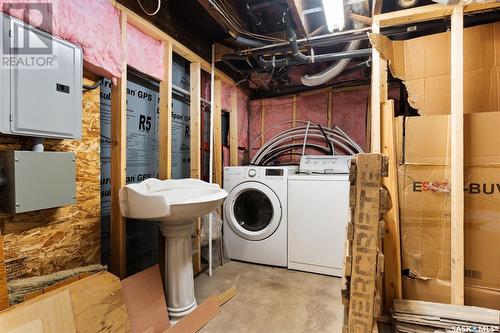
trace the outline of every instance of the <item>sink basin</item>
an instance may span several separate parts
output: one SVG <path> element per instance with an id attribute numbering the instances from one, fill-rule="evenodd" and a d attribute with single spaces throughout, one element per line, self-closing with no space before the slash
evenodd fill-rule
<path id="1" fill-rule="evenodd" d="M 197 179 L 161 180 L 150 178 L 140 183 L 127 185 L 121 189 L 119 195 L 121 212 L 124 217 L 148 221 L 159 221 L 161 231 L 165 238 L 165 289 L 167 301 L 167 308 L 172 321 L 176 321 L 193 311 L 197 305 L 194 293 L 194 287 L 191 237 L 197 218 L 209 214 L 222 204 L 228 193 L 216 184 L 211 184 Z"/>

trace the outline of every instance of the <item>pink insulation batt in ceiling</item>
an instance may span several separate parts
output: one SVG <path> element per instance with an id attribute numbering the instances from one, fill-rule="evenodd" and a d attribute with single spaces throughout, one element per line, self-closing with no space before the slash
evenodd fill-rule
<path id="1" fill-rule="evenodd" d="M 80 46 L 83 50 L 85 67 L 95 74 L 109 78 L 120 78 L 126 55 L 125 48 L 121 40 L 120 21 L 120 12 L 107 0 L 0 0 L 0 10 L 6 7 L 6 13 L 72 43 Z M 163 58 L 158 57 L 164 53 L 160 42 L 154 40 L 129 25 L 129 34 L 127 42 L 129 57 L 128 61 L 131 66 L 146 74 L 161 80 L 163 76 Z M 7 7 L 11 4 L 12 8 Z"/>

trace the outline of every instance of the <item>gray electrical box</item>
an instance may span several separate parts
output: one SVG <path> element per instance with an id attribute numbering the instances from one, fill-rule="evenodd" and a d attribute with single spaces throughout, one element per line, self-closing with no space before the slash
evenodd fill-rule
<path id="1" fill-rule="evenodd" d="M 19 213 L 63 206 L 76 203 L 76 176 L 75 157 L 74 153 L 60 152 L 7 151 L 1 151 L 0 156 L 0 208 L 6 213 Z"/>
<path id="2" fill-rule="evenodd" d="M 1 21 L 0 30 L 2 39 L 1 48 L 2 63 L 0 65 L 0 133 L 18 135 L 51 138 L 81 138 L 82 130 L 82 91 L 83 71 L 82 52 L 81 48 L 33 27 L 19 20 L 4 14 L 0 14 Z"/>

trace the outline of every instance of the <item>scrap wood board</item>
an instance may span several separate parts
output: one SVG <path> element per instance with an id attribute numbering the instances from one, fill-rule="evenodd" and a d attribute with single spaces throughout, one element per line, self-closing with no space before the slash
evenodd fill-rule
<path id="1" fill-rule="evenodd" d="M 41 300 L 24 304 L 20 304 L 0 313 L 0 332 L 11 333 L 24 333 L 28 332 L 39 333 L 58 333 L 62 332 L 69 333 L 76 332 L 76 330 L 72 308 L 70 294 L 69 290 L 63 290 Z"/>
<path id="2" fill-rule="evenodd" d="M 387 158 L 381 154 L 358 154 L 351 166 L 350 179 L 351 183 L 350 204 L 352 212 L 350 221 L 347 228 L 346 255 L 344 263 L 343 292 L 343 301 L 346 308 L 344 320 L 344 332 L 357 333 L 372 332 L 377 327 L 374 318 L 380 317 L 381 307 L 382 279 L 384 260 L 381 248 L 383 232 L 383 223 L 380 216 L 390 207 L 390 195 L 381 187 L 382 177 L 387 175 Z"/>
<path id="3" fill-rule="evenodd" d="M 129 331 L 128 313 L 121 290 L 121 286 L 119 278 L 108 272 L 102 272 L 90 276 L 48 292 L 4 311 L 11 311 L 23 306 L 39 303 L 44 300 L 65 291 L 69 292 L 71 300 L 70 308 L 72 309 L 76 331 L 79 332 L 92 332 L 119 333 Z M 56 332 L 66 332 L 64 330 Z"/>
<path id="4" fill-rule="evenodd" d="M 448 332 L 452 331 L 473 332 L 499 332 L 500 320 L 500 311 L 478 307 L 444 304 L 410 300 L 395 300 L 393 316 L 396 322 L 396 328 L 398 332 L 418 333 L 433 332 Z"/>

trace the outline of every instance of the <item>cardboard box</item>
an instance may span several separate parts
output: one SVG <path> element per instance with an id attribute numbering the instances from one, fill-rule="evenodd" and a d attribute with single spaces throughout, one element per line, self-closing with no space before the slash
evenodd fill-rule
<path id="1" fill-rule="evenodd" d="M 449 139 L 449 116 L 424 116 L 406 118 L 404 142 L 400 142 L 404 156 L 404 164 L 399 167 L 399 180 L 402 252 L 403 269 L 409 270 L 411 276 L 426 279 L 450 280 L 450 204 L 449 163 L 450 148 Z M 500 112 L 467 114 L 464 118 L 465 180 L 465 214 L 464 218 L 465 230 L 465 283 L 472 286 L 500 289 Z"/>
<path id="2" fill-rule="evenodd" d="M 435 279 L 425 280 L 403 277 L 403 298 L 407 299 L 425 301 L 449 304 L 452 301 L 450 296 L 451 292 L 450 282 Z M 464 301 L 465 305 L 476 306 L 500 310 L 500 291 L 496 290 L 466 285 L 464 287 Z"/>
<path id="3" fill-rule="evenodd" d="M 385 37 L 377 34 L 370 34 L 370 40 L 373 45 L 389 63 L 392 75 L 403 80 L 408 92 L 408 101 L 411 106 L 419 111 L 421 115 L 450 114 L 450 32 L 446 32 L 403 41 L 391 41 Z M 500 22 L 497 22 L 464 29 L 464 112 L 468 113 L 500 111 Z"/>

